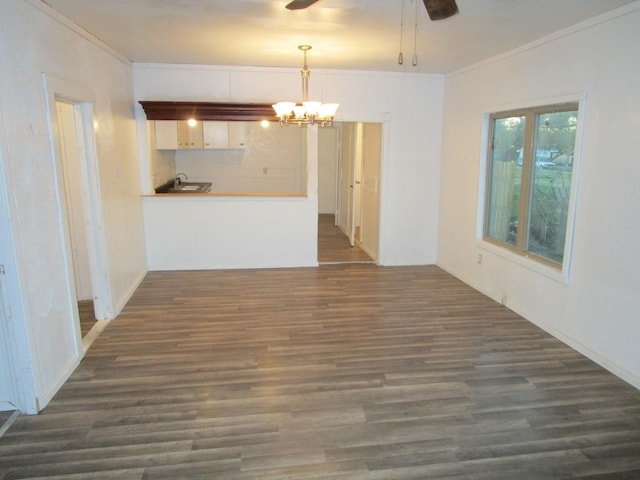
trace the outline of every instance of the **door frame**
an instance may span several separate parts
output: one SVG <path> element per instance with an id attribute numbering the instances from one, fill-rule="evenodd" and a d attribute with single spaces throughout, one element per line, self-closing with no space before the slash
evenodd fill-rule
<path id="1" fill-rule="evenodd" d="M 93 299 L 93 287 L 87 250 L 86 229 L 86 214 L 82 197 L 83 189 L 80 180 L 85 172 L 85 161 L 78 156 L 78 151 L 83 151 L 85 147 L 79 147 L 78 135 L 81 131 L 81 125 L 77 121 L 79 114 L 79 105 L 61 100 L 56 100 L 56 109 L 58 116 L 58 122 L 65 187 L 65 197 L 67 205 L 70 209 L 67 213 L 69 224 L 70 237 L 72 252 L 74 276 L 76 284 L 76 293 L 79 300 Z"/>
<path id="2" fill-rule="evenodd" d="M 386 193 L 385 185 L 388 181 L 388 167 L 390 130 L 390 115 L 387 113 L 371 114 L 370 112 L 363 113 L 353 112 L 346 112 L 340 116 L 339 123 L 376 123 L 381 124 L 382 128 L 380 159 L 379 204 L 378 241 L 378 256 L 375 261 L 377 265 L 386 265 L 385 244 L 386 242 L 384 233 L 387 222 L 387 213 L 385 191 Z M 338 184 L 338 195 L 341 195 L 340 179 L 341 171 L 341 163 L 337 173 L 336 181 Z M 337 204 L 340 208 L 340 197 L 338 197 Z"/>
<path id="3" fill-rule="evenodd" d="M 359 188 L 360 206 L 359 210 L 360 214 L 360 226 L 358 240 L 360 248 L 372 258 L 377 260 L 378 254 L 377 250 L 380 236 L 380 229 L 379 225 L 381 170 L 382 142 L 383 126 L 377 122 L 364 122 L 360 124 L 362 134 L 360 138 L 361 146 L 359 160 L 359 171 L 360 181 Z M 372 145 L 372 138 L 380 141 Z M 373 241 L 369 241 L 370 236 L 374 237 Z M 369 227 L 375 222 L 374 228 Z"/>
<path id="4" fill-rule="evenodd" d="M 113 318 L 113 304 L 110 279 L 102 202 L 93 110 L 94 99 L 91 91 L 80 86 L 43 74 L 42 79 L 47 111 L 51 153 L 55 163 L 54 167 L 58 220 L 63 237 L 68 300 L 70 309 L 74 314 L 71 327 L 76 333 L 80 358 L 84 353 L 80 329 L 75 284 L 65 189 L 64 166 L 61 150 L 56 103 L 59 101 L 73 104 L 77 144 L 79 151 L 79 160 L 82 208 L 85 216 L 85 226 L 95 314 L 98 320 Z"/>

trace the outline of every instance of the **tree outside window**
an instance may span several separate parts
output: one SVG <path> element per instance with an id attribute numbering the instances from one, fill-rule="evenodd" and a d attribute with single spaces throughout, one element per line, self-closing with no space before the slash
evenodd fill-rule
<path id="1" fill-rule="evenodd" d="M 490 116 L 488 165 L 484 226 L 484 239 L 502 245 L 518 253 L 558 267 L 562 266 L 564 254 L 578 115 L 578 104 L 565 104 L 495 113 Z"/>

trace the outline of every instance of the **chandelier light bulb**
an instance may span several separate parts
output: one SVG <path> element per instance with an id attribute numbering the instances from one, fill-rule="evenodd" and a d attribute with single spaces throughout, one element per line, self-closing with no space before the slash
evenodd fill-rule
<path id="1" fill-rule="evenodd" d="M 310 71 L 307 65 L 307 53 L 312 47 L 308 45 L 301 45 L 297 48 L 302 51 L 304 55 L 304 63 L 301 71 L 302 83 L 302 104 L 297 104 L 293 102 L 279 102 L 272 105 L 281 126 L 287 126 L 292 123 L 301 126 L 305 124 L 328 126 L 332 125 L 339 104 L 335 103 L 325 104 L 321 102 L 308 100 L 308 82 L 310 75 Z"/>

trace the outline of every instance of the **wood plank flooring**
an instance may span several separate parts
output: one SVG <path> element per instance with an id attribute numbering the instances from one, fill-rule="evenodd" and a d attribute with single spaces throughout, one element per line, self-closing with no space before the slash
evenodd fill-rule
<path id="1" fill-rule="evenodd" d="M 78 308 L 82 337 L 84 338 L 89 332 L 96 322 L 93 300 L 79 300 L 78 303 Z"/>
<path id="2" fill-rule="evenodd" d="M 372 259 L 356 244 L 352 248 L 347 237 L 335 224 L 335 216 L 330 214 L 320 214 L 318 217 L 318 260 L 320 264 L 345 263 L 374 263 Z"/>
<path id="3" fill-rule="evenodd" d="M 21 416 L 0 440 L 0 479 L 264 479 L 476 479 L 640 479 L 640 392 L 503 307 L 434 266 L 398 267 L 353 264 L 297 269 L 149 273 L 121 315 L 107 326 L 73 375 L 40 416 Z"/>

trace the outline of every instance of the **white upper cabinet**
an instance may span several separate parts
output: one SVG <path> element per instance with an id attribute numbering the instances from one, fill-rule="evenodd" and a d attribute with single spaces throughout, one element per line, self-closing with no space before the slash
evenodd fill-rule
<path id="1" fill-rule="evenodd" d="M 155 120 L 156 140 L 156 149 L 168 149 L 172 150 L 185 149 L 211 149 L 244 148 L 246 141 L 246 122 L 210 121 L 198 122 L 193 126 L 188 125 L 188 121 L 162 120 Z"/>
<path id="2" fill-rule="evenodd" d="M 235 121 L 231 122 L 223 121 L 203 121 L 204 149 L 229 148 L 233 149 L 238 148 L 244 148 L 246 141 L 246 122 L 241 122 Z"/>
<path id="3" fill-rule="evenodd" d="M 178 137 L 178 149 L 203 149 L 203 122 L 198 121 L 192 124 L 187 121 L 177 121 Z"/>
<path id="4" fill-rule="evenodd" d="M 165 120 L 155 120 L 156 149 L 166 149 L 170 150 L 185 149 L 203 149 L 202 122 L 197 122 L 194 126 L 189 125 L 187 121 Z"/>
<path id="5" fill-rule="evenodd" d="M 173 120 L 155 120 L 155 133 L 156 149 L 163 149 L 174 150 L 178 149 L 177 121 Z"/>
<path id="6" fill-rule="evenodd" d="M 228 148 L 229 122 L 225 121 L 207 121 L 203 123 L 204 149 Z"/>

